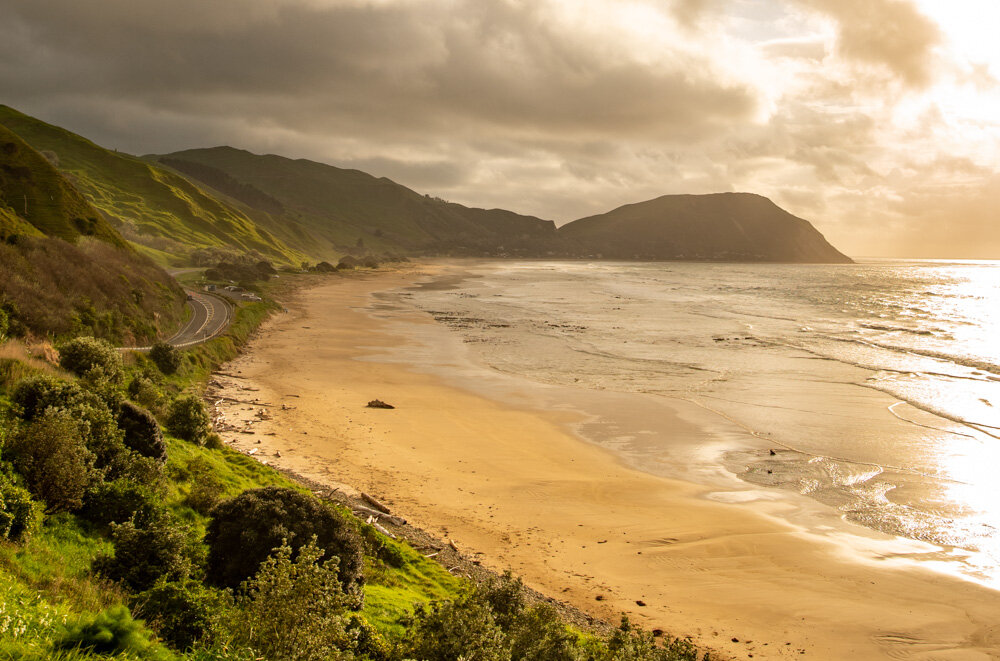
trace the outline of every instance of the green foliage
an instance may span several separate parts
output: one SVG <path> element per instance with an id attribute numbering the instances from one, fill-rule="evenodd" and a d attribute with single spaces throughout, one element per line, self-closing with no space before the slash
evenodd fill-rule
<path id="1" fill-rule="evenodd" d="M 5 340 L 9 327 L 9 316 L 7 312 L 0 307 L 0 341 Z"/>
<path id="2" fill-rule="evenodd" d="M 128 397 L 138 404 L 158 414 L 162 412 L 163 406 L 164 396 L 153 380 L 143 375 L 136 375 L 129 383 L 126 390 Z"/>
<path id="3" fill-rule="evenodd" d="M 256 649 L 265 658 L 292 661 L 319 661 L 339 657 L 338 651 L 352 648 L 352 638 L 347 630 L 345 612 L 352 599 L 344 593 L 337 575 L 337 560 L 333 558 L 323 559 L 326 554 L 312 540 L 300 547 L 293 561 L 293 549 L 285 543 L 261 564 L 259 572 L 243 585 L 238 602 L 237 620 L 231 627 L 236 641 Z"/>
<path id="4" fill-rule="evenodd" d="M 456 601 L 436 601 L 429 604 L 417 604 L 413 616 L 407 621 L 407 633 L 401 645 L 405 658 L 420 659 L 424 661 L 453 661 L 460 658 L 469 661 L 508 661 L 510 657 L 504 633 L 496 623 L 489 606 L 481 601 L 468 598 Z"/>
<path id="5" fill-rule="evenodd" d="M 183 502 L 201 515 L 207 516 L 210 512 L 221 500 L 225 491 L 225 485 L 218 477 L 209 470 L 202 469 L 192 473 L 191 477 L 193 484 Z"/>
<path id="6" fill-rule="evenodd" d="M 168 375 L 175 374 L 181 365 L 181 360 L 180 353 L 174 346 L 162 341 L 158 341 L 153 344 L 149 352 L 149 357 L 163 374 Z"/>
<path id="7" fill-rule="evenodd" d="M 526 604 L 523 583 L 519 577 L 514 577 L 512 573 L 508 570 L 500 577 L 489 581 L 477 589 L 475 597 L 488 605 L 498 625 L 505 631 L 511 630 L 517 620 L 525 610 Z"/>
<path id="8" fill-rule="evenodd" d="M 155 519 L 160 514 L 155 494 L 149 486 L 126 479 L 119 479 L 111 481 L 98 483 L 87 493 L 84 506 L 78 511 L 81 517 L 100 526 L 107 526 L 113 523 L 123 523 L 132 521 L 140 526 Z"/>
<path id="9" fill-rule="evenodd" d="M 64 632 L 55 642 L 55 649 L 68 650 L 76 649 L 102 654 L 130 653 L 144 659 L 168 659 L 172 657 L 163 650 L 157 648 L 150 638 L 150 633 L 144 627 L 141 621 L 135 621 L 125 606 L 115 606 L 95 614 L 86 614 L 67 624 Z"/>
<path id="10" fill-rule="evenodd" d="M 72 510 L 81 506 L 87 489 L 100 478 L 94 467 L 96 457 L 87 447 L 82 435 L 80 422 L 68 410 L 51 407 L 15 432 L 7 444 L 6 454 L 15 468 L 24 478 L 29 491 L 44 502 L 48 513 Z"/>
<path id="11" fill-rule="evenodd" d="M 77 337 L 59 347 L 60 359 L 59 363 L 61 367 L 78 376 L 83 376 L 99 369 L 105 379 L 113 383 L 122 383 L 124 376 L 124 368 L 122 358 L 118 351 L 106 341 L 92 337 Z"/>
<path id="12" fill-rule="evenodd" d="M 698 661 L 698 652 L 695 646 L 687 639 L 669 639 L 663 647 L 657 646 L 651 633 L 635 627 L 627 617 L 623 615 L 620 626 L 612 633 L 607 642 L 606 661 Z M 709 659 L 706 653 L 705 660 Z"/>
<path id="13" fill-rule="evenodd" d="M 346 593 L 362 600 L 361 588 L 364 583 L 362 545 L 354 524 L 329 506 L 312 496 L 288 488 L 266 487 L 247 491 L 234 498 L 219 504 L 212 512 L 205 539 L 209 547 L 207 577 L 216 585 L 234 588 L 257 572 L 259 567 L 274 550 L 286 542 L 295 554 L 314 536 L 325 560 L 333 556 L 339 557 L 339 579 Z"/>
<path id="14" fill-rule="evenodd" d="M 579 637 L 568 629 L 554 608 L 546 604 L 541 604 L 526 610 L 512 625 L 511 629 L 508 633 L 511 656 L 511 661 L 582 661 L 587 658 L 580 644 Z"/>
<path id="15" fill-rule="evenodd" d="M 149 411 L 128 401 L 123 401 L 120 406 L 117 418 L 117 424 L 124 434 L 124 444 L 128 447 L 141 455 L 155 460 L 160 463 L 166 462 L 167 456 L 167 451 L 158 422 Z"/>
<path id="16" fill-rule="evenodd" d="M 12 542 L 19 543 L 24 542 L 39 525 L 41 518 L 41 507 L 32 500 L 27 490 L 15 484 L 9 475 L 0 470 L 0 539 L 6 539 Z"/>
<path id="17" fill-rule="evenodd" d="M 170 405 L 167 416 L 166 427 L 170 433 L 184 440 L 201 445 L 205 443 L 208 435 L 211 431 L 211 421 L 206 408 L 201 399 L 193 395 L 182 395 L 174 400 Z"/>
<path id="18" fill-rule="evenodd" d="M 162 639 L 175 649 L 182 651 L 187 650 L 213 632 L 219 625 L 220 620 L 233 617 L 230 612 L 233 608 L 232 599 L 228 592 L 206 587 L 199 581 L 189 579 L 177 581 L 159 581 L 152 587 L 132 598 L 135 613 L 146 620 Z"/>
<path id="19" fill-rule="evenodd" d="M 189 531 L 181 526 L 168 515 L 163 514 L 139 525 L 130 520 L 120 524 L 112 524 L 112 539 L 114 546 L 114 555 L 103 556 L 96 561 L 94 567 L 99 574 L 124 585 L 136 593 L 151 588 L 158 580 L 173 581 L 188 579 L 198 562 L 197 556 L 199 549 L 191 538 Z"/>

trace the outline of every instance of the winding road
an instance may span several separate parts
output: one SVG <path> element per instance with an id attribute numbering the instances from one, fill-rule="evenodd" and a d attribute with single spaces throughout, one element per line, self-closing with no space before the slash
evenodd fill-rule
<path id="1" fill-rule="evenodd" d="M 176 347 L 186 347 L 206 341 L 222 332 L 229 324 L 232 313 L 232 306 L 222 298 L 205 292 L 185 288 L 188 298 L 188 303 L 192 310 L 192 316 L 188 323 L 177 333 L 165 341 Z"/>

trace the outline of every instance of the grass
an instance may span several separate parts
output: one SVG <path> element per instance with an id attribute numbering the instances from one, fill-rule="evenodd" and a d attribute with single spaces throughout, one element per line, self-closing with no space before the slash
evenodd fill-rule
<path id="1" fill-rule="evenodd" d="M 128 155 L 110 151 L 64 129 L 50 125 L 5 106 L 0 106 L 0 123 L 37 150 L 49 154 L 59 171 L 68 178 L 93 206 L 115 220 L 118 227 L 129 239 L 166 253 L 190 252 L 194 248 L 227 247 L 243 252 L 257 251 L 266 257 L 283 264 L 299 264 L 306 257 L 303 252 L 292 248 L 258 225 L 243 212 L 211 195 L 180 175 Z"/>

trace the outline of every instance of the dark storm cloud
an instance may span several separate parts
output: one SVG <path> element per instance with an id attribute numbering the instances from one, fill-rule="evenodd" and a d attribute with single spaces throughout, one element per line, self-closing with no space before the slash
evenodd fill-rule
<path id="1" fill-rule="evenodd" d="M 223 117 L 303 131 L 378 131 L 397 136 L 428 130 L 474 131 L 487 127 L 518 133 L 690 135 L 748 115 L 754 108 L 753 94 L 742 86 L 721 83 L 706 59 L 681 58 L 661 68 L 632 59 L 626 45 L 593 44 L 562 31 L 531 3 L 486 2 L 337 5 L 232 1 L 157 3 L 115 0 L 104 2 L 10 0 L 0 39 L 16 57 L 0 69 L 0 84 L 12 98 L 66 106 L 82 98 L 105 99 L 109 118 L 121 100 L 156 111 L 192 115 L 192 121 Z"/>

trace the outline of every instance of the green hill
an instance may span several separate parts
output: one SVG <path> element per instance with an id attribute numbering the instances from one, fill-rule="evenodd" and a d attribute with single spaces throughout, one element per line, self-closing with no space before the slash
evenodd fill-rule
<path id="1" fill-rule="evenodd" d="M 305 256 L 303 252 L 290 247 L 239 210 L 201 189 L 186 178 L 168 170 L 134 157 L 105 149 L 75 134 L 0 105 L 0 123 L 47 157 L 85 198 L 109 220 L 124 237 L 134 242 L 175 255 L 186 255 L 196 248 L 222 248 L 242 252 L 257 251 L 264 257 L 278 262 L 299 264 Z"/>
<path id="2" fill-rule="evenodd" d="M 607 213 L 576 220 L 560 228 L 559 233 L 570 251 L 609 259 L 738 261 L 763 262 L 850 263 L 850 259 L 837 250 L 807 221 L 789 214 L 765 197 L 746 193 L 723 193 L 707 195 L 671 195 L 621 207 Z"/>
<path id="3" fill-rule="evenodd" d="M 30 331 L 39 335 L 61 336 L 91 334 L 122 342 L 146 341 L 176 328 L 182 315 L 185 296 L 180 287 L 164 271 L 132 249 L 91 204 L 40 154 L 11 132 L 0 125 L 0 304 L 7 317 L 12 317 L 14 332 Z"/>
<path id="4" fill-rule="evenodd" d="M 294 160 L 274 155 L 259 155 L 229 147 L 215 147 L 149 157 L 214 187 L 262 213 L 294 223 L 326 249 L 336 252 L 352 251 L 360 247 L 376 251 L 401 251 L 415 253 L 468 255 L 536 255 L 556 237 L 553 222 L 498 209 L 490 210 L 470 208 L 421 194 L 385 178 L 378 178 L 357 170 L 344 169 L 307 160 Z"/>

